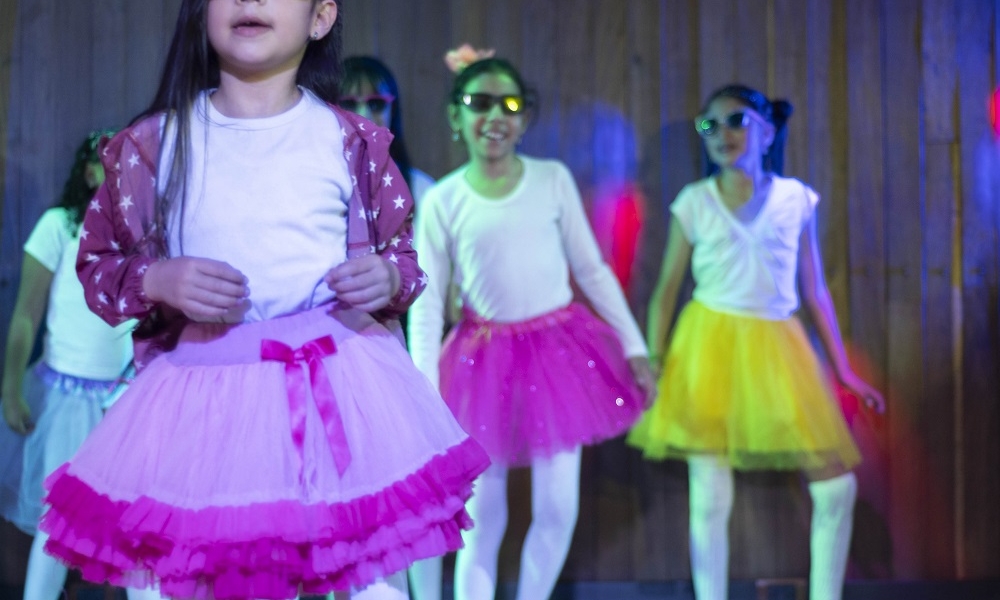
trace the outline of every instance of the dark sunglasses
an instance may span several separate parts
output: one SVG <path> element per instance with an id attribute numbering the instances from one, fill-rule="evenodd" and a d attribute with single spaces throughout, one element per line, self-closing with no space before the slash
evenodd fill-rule
<path id="1" fill-rule="evenodd" d="M 736 111 L 720 119 L 712 118 L 704 118 L 700 117 L 694 122 L 697 133 L 703 137 L 710 137 L 715 135 L 719 130 L 723 126 L 731 130 L 737 130 L 742 129 L 748 126 L 751 119 L 763 120 L 752 111 Z"/>
<path id="2" fill-rule="evenodd" d="M 505 95 L 499 96 L 483 93 L 472 93 L 470 94 L 464 94 L 459 97 L 460 103 L 468 108 L 472 112 L 481 114 L 491 111 L 494 106 L 499 105 L 504 113 L 508 115 L 516 115 L 522 113 L 526 107 L 525 99 L 519 95 Z"/>
<path id="3" fill-rule="evenodd" d="M 347 95 L 341 96 L 337 104 L 342 108 L 351 112 L 357 112 L 362 105 L 366 106 L 370 113 L 376 113 L 381 112 L 388 108 L 395 99 L 392 95 L 386 94 L 372 94 L 363 96 Z"/>

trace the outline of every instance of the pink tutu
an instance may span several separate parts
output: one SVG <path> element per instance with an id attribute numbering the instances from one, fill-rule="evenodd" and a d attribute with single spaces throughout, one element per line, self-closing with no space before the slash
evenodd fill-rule
<path id="1" fill-rule="evenodd" d="M 176 350 L 155 359 L 135 380 L 74 457 L 47 480 L 49 508 L 40 527 L 52 536 L 45 549 L 81 571 L 86 579 L 136 587 L 158 585 L 165 596 L 191 598 L 286 598 L 366 585 L 415 561 L 460 548 L 462 530 L 472 526 L 464 507 L 475 478 L 489 463 L 482 449 L 460 428 L 428 381 L 416 370 L 398 339 L 368 315 L 352 311 L 332 313 L 322 307 L 293 316 L 236 326 L 193 324 L 187 327 Z"/>
<path id="2" fill-rule="evenodd" d="M 511 323 L 491 322 L 467 312 L 445 341 L 440 362 L 440 384 L 442 395 L 463 427 L 484 447 L 493 461 L 508 466 L 526 466 L 536 457 L 546 457 L 563 450 L 608 439 L 626 431 L 641 416 L 643 394 L 635 382 L 615 332 L 581 304 L 571 305 L 523 322 Z"/>

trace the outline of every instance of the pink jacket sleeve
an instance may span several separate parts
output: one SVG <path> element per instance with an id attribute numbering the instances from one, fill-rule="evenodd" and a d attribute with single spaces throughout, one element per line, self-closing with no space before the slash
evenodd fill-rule
<path id="1" fill-rule="evenodd" d="M 107 179 L 88 206 L 80 235 L 80 248 L 77 261 L 77 271 L 84 288 L 86 301 L 91 310 L 113 326 L 130 318 L 145 319 L 156 308 L 143 291 L 143 276 L 148 266 L 157 260 L 145 242 L 148 237 L 144 232 L 151 220 L 155 195 L 154 171 L 148 145 L 144 148 L 142 142 L 143 125 L 122 132 L 110 141 L 102 142 L 101 155 Z"/>

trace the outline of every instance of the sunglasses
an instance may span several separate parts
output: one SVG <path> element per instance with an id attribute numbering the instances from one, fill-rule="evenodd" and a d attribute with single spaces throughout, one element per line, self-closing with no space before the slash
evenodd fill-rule
<path id="1" fill-rule="evenodd" d="M 363 96 L 347 95 L 341 96 L 337 104 L 342 108 L 351 112 L 357 112 L 361 106 L 366 106 L 369 113 L 377 113 L 382 112 L 388 108 L 395 99 L 394 96 L 387 94 L 372 94 Z"/>
<path id="2" fill-rule="evenodd" d="M 465 106 L 471 111 L 478 114 L 487 113 L 491 111 L 493 107 L 499 105 L 504 113 L 508 115 L 516 115 L 522 113 L 526 107 L 525 99 L 519 95 L 505 95 L 499 96 L 483 93 L 472 93 L 459 96 L 460 103 Z"/>
<path id="3" fill-rule="evenodd" d="M 736 111 L 720 119 L 712 118 L 697 118 L 694 123 L 697 133 L 703 137 L 710 137 L 715 135 L 719 130 L 723 126 L 731 130 L 739 130 L 748 126 L 752 118 L 764 123 L 763 118 L 751 111 Z"/>

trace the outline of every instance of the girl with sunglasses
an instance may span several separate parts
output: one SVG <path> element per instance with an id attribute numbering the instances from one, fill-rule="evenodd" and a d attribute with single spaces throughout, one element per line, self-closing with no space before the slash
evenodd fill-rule
<path id="1" fill-rule="evenodd" d="M 464 65 L 455 79 L 447 111 L 454 139 L 464 141 L 469 161 L 437 183 L 426 196 L 417 217 L 415 242 L 428 277 L 428 288 L 411 310 L 409 336 L 414 361 L 438 387 L 461 424 L 487 451 L 493 463 L 478 480 L 469 509 L 477 527 L 464 535 L 466 546 L 456 555 L 455 598 L 482 599 L 495 597 L 498 554 L 507 523 L 507 476 L 509 468 L 529 466 L 532 472 L 532 521 L 522 551 L 517 597 L 523 599 L 549 598 L 568 552 L 578 513 L 581 448 L 625 432 L 641 412 L 652 384 L 645 344 L 612 271 L 603 261 L 570 172 L 561 162 L 520 155 L 516 148 L 527 127 L 534 97 L 515 68 L 506 60 L 489 57 Z M 458 287 L 463 316 L 441 345 L 448 286 L 453 280 Z M 572 277 L 601 318 L 573 301 Z"/>
<path id="2" fill-rule="evenodd" d="M 67 568 L 42 550 L 49 536 L 37 529 L 43 506 L 43 479 L 72 457 L 102 418 L 104 406 L 111 398 L 121 374 L 132 359 L 131 328 L 134 322 L 128 321 L 113 327 L 92 313 L 85 302 L 84 291 L 75 271 L 77 252 L 85 233 L 82 223 L 87 208 L 105 177 L 98 153 L 98 141 L 112 131 L 94 131 L 80 144 L 58 205 L 44 212 L 26 242 L 17 299 L 8 331 L 2 387 L 2 408 L 7 427 L 0 437 L 0 448 L 7 464 L 4 474 L 2 516 L 29 535 L 34 535 L 26 571 L 24 597 L 47 600 L 59 598 L 67 576 Z M 42 356 L 33 366 L 26 368 L 37 332 L 44 326 L 46 331 Z M 17 440 L 17 447 L 11 447 L 12 438 Z"/>
<path id="3" fill-rule="evenodd" d="M 397 81 L 387 66 L 379 59 L 368 56 L 353 56 L 345 59 L 343 64 L 344 72 L 338 105 L 342 108 L 360 115 L 389 130 L 394 136 L 389 148 L 390 156 L 399 168 L 412 194 L 415 204 L 419 206 L 421 198 L 434 181 L 430 176 L 412 165 L 406 146 L 402 118 L 402 106 Z"/>
<path id="4" fill-rule="evenodd" d="M 820 259 L 815 214 L 818 194 L 799 180 L 780 177 L 785 121 L 792 111 L 788 102 L 770 100 L 746 86 L 730 85 L 711 94 L 695 124 L 715 173 L 684 188 L 670 207 L 673 217 L 661 272 L 649 309 L 648 342 L 656 371 L 662 369 L 656 402 L 627 438 L 650 459 L 680 458 L 688 462 L 690 491 L 690 537 L 693 580 L 698 600 L 723 600 L 727 597 L 728 525 L 733 499 L 733 470 L 775 469 L 804 471 L 812 499 L 810 600 L 833 600 L 841 598 L 857 483 L 851 470 L 861 459 L 820 363 L 794 313 L 800 304 L 797 284 L 840 384 L 878 412 L 884 408 L 881 394 L 855 374 L 848 363 Z M 670 327 L 681 285 L 689 264 L 696 283 L 692 299 Z"/>

